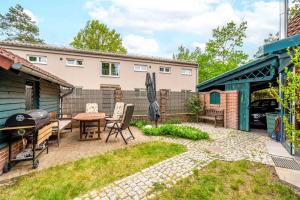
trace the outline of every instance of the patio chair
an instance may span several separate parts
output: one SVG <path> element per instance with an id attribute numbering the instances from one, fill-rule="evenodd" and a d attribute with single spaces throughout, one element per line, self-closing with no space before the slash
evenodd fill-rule
<path id="1" fill-rule="evenodd" d="M 96 103 L 87 103 L 86 106 L 86 112 L 89 113 L 93 113 L 98 112 L 98 104 Z"/>
<path id="2" fill-rule="evenodd" d="M 120 121 L 121 118 L 124 112 L 124 108 L 125 104 L 124 102 L 117 102 L 115 105 L 114 111 L 112 116 L 110 117 L 106 117 L 105 120 L 104 130 L 103 128 L 104 132 L 105 131 L 107 124 L 110 123 L 118 121 Z"/>
<path id="3" fill-rule="evenodd" d="M 125 144 L 129 144 L 128 143 L 127 141 L 130 139 L 135 139 L 135 138 L 131 131 L 129 127 L 133 114 L 134 110 L 134 105 L 132 104 L 127 104 L 125 107 L 124 116 L 123 114 L 122 118 L 120 122 L 115 122 L 107 124 L 107 128 L 110 128 L 110 131 L 107 137 L 106 142 L 107 143 L 109 139 L 110 136 L 116 134 L 115 138 L 120 134 Z M 123 131 L 125 130 L 128 129 L 130 136 L 127 138 L 124 137 Z"/>

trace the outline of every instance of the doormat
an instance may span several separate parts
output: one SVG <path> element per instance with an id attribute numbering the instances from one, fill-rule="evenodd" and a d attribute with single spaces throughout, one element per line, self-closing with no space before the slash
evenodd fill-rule
<path id="1" fill-rule="evenodd" d="M 272 159 L 276 167 L 286 168 L 288 169 L 299 170 L 300 172 L 300 166 L 293 158 L 281 157 L 275 156 L 271 156 Z"/>

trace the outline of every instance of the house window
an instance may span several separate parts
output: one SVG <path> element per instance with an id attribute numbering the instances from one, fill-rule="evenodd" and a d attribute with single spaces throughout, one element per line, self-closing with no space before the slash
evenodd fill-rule
<path id="1" fill-rule="evenodd" d="M 47 64 L 47 57 L 45 56 L 28 55 L 27 58 L 27 60 L 31 62 L 31 63 L 40 64 Z"/>
<path id="2" fill-rule="evenodd" d="M 186 75 L 191 76 L 192 74 L 192 70 L 190 69 L 182 69 L 181 72 L 182 75 Z"/>
<path id="3" fill-rule="evenodd" d="M 101 72 L 103 76 L 111 76 L 118 77 L 120 73 L 120 64 L 118 63 L 102 63 L 102 68 Z"/>
<path id="4" fill-rule="evenodd" d="M 83 66 L 83 60 L 73 59 L 67 59 L 66 61 L 66 65 L 69 66 L 79 66 L 77 67 Z"/>
<path id="5" fill-rule="evenodd" d="M 210 104 L 220 104 L 220 93 L 218 92 L 214 92 L 210 93 Z"/>
<path id="6" fill-rule="evenodd" d="M 159 69 L 161 73 L 171 73 L 171 67 L 160 67 Z"/>
<path id="7" fill-rule="evenodd" d="M 134 89 L 135 93 L 135 97 L 140 98 L 146 98 L 147 96 L 147 92 L 145 88 L 136 88 Z"/>
<path id="8" fill-rule="evenodd" d="M 136 64 L 138 65 L 134 65 L 134 71 L 140 72 L 144 72 L 148 71 L 148 66 L 146 65 L 140 65 Z"/>

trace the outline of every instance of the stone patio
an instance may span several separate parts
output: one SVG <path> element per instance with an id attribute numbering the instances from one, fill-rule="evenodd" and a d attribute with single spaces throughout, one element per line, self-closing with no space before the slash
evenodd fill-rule
<path id="1" fill-rule="evenodd" d="M 63 135 L 59 146 L 58 148 L 56 142 L 49 145 L 49 154 L 43 153 L 39 158 L 39 166 L 36 170 L 32 169 L 32 162 L 21 162 L 14 166 L 11 171 L 5 174 L 0 175 L 0 182 L 4 183 L 9 180 L 16 177 L 38 170 L 41 170 L 53 166 L 80 159 L 81 158 L 93 156 L 105 153 L 105 152 L 121 148 L 123 148 L 128 145 L 125 145 L 121 137 L 115 138 L 116 137 L 111 137 L 108 143 L 104 143 L 108 133 L 107 131 L 101 133 L 101 140 L 87 141 L 79 141 L 79 130 L 74 128 L 73 132 L 68 132 Z M 138 128 L 132 127 L 132 131 L 135 137 L 135 140 L 130 140 L 129 145 L 134 145 L 140 143 L 146 142 L 151 140 L 155 138 L 145 136 Z"/>
<path id="2" fill-rule="evenodd" d="M 155 195 L 154 188 L 155 184 L 163 184 L 170 187 L 179 180 L 192 174 L 193 170 L 196 168 L 200 169 L 215 159 L 220 159 L 229 161 L 233 161 L 243 159 L 259 162 L 270 165 L 274 165 L 272 160 L 266 149 L 265 142 L 270 141 L 270 138 L 265 135 L 260 133 L 250 132 L 249 133 L 240 131 L 222 128 L 214 128 L 213 126 L 205 124 L 187 124 L 208 132 L 212 140 L 208 141 L 193 141 L 184 139 L 163 137 L 156 137 L 156 139 L 168 142 L 178 143 L 187 146 L 188 151 L 182 154 L 156 164 L 150 167 L 123 179 L 117 181 L 99 190 L 92 191 L 81 197 L 76 198 L 76 200 L 85 199 L 137 199 L 149 199 Z"/>

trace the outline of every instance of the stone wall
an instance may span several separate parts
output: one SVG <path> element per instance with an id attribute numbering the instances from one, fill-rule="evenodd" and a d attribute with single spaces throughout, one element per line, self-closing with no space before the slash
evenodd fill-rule
<path id="1" fill-rule="evenodd" d="M 235 90 L 231 91 L 212 90 L 208 92 L 200 92 L 199 95 L 199 99 L 205 109 L 211 109 L 224 110 L 224 127 L 227 128 L 238 129 L 238 91 Z M 220 93 L 220 104 L 210 104 L 210 93 L 213 93 L 211 92 L 216 92 Z"/>

